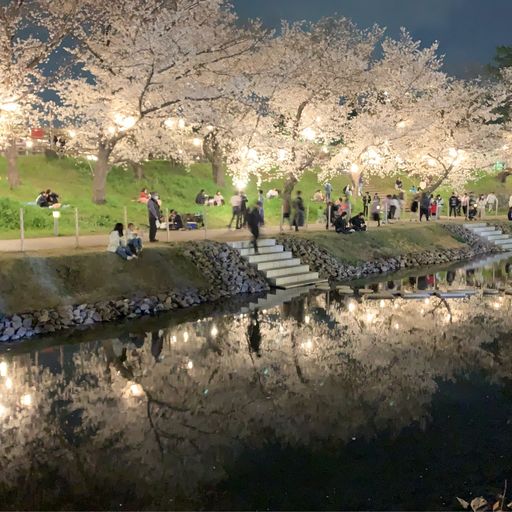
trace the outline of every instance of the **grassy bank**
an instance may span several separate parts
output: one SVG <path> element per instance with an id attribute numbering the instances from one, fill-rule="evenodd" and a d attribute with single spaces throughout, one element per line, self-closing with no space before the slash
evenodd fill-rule
<path id="1" fill-rule="evenodd" d="M 397 224 L 390 228 L 382 229 L 376 228 L 366 232 L 347 235 L 339 235 L 333 232 L 319 232 L 301 233 L 299 236 L 309 239 L 325 249 L 340 261 L 353 264 L 374 260 L 381 257 L 390 257 L 436 249 L 451 249 L 461 247 L 465 244 L 457 240 L 440 225 L 435 223 L 425 223 L 420 225 Z"/>
<path id="2" fill-rule="evenodd" d="M 93 303 L 97 301 L 155 295 L 171 290 L 181 290 L 188 287 L 201 289 L 211 285 L 208 281 L 184 255 L 180 243 L 147 248 L 138 260 L 126 262 L 117 256 L 103 251 L 88 250 L 70 251 L 66 254 L 43 252 L 21 256 L 17 254 L 0 254 L 0 312 L 7 314 L 32 310 L 56 308 L 63 305 Z M 444 249 L 463 247 L 463 243 L 455 239 L 440 224 L 396 225 L 391 228 L 373 229 L 366 233 L 356 233 L 344 236 L 331 232 L 318 232 L 298 233 L 302 237 L 306 237 L 324 248 L 339 260 L 353 264 L 403 254 L 420 252 L 437 248 Z"/>
<path id="3" fill-rule="evenodd" d="M 0 312 L 5 314 L 42 309 L 128 297 L 155 295 L 161 292 L 188 287 L 203 288 L 209 284 L 192 263 L 185 258 L 179 246 L 148 248 L 138 261 L 126 262 L 116 255 L 107 252 L 83 251 L 61 255 L 49 253 L 39 253 L 35 255 L 23 256 L 6 254 L 0 255 Z"/>
<path id="4" fill-rule="evenodd" d="M 51 211 L 26 204 L 33 201 L 41 190 L 51 188 L 60 194 L 63 203 L 70 206 L 62 209 L 58 232 L 62 235 L 74 235 L 75 223 L 75 207 L 79 210 L 80 234 L 106 233 L 110 230 L 115 222 L 123 221 L 126 206 L 129 220 L 144 225 L 147 221 L 146 207 L 135 202 L 142 187 L 158 191 L 163 201 L 163 208 L 175 209 L 182 213 L 195 213 L 202 210 L 194 202 L 196 194 L 202 189 L 213 196 L 219 188 L 213 183 L 209 164 L 199 163 L 188 169 L 163 161 L 145 162 L 143 180 L 137 180 L 132 171 L 114 167 L 108 178 L 107 189 L 107 204 L 99 206 L 91 202 L 92 171 L 89 162 L 66 158 L 58 159 L 48 159 L 42 155 L 19 157 L 19 163 L 22 185 L 14 191 L 10 191 L 5 176 L 5 159 L 0 157 L 0 238 L 15 238 L 19 236 L 19 207 L 25 207 L 26 236 L 51 236 L 53 232 L 53 220 Z M 323 215 L 323 205 L 311 201 L 314 192 L 321 187 L 314 172 L 307 172 L 296 186 L 295 190 L 302 190 L 312 224 Z M 494 191 L 499 195 L 501 205 L 505 207 L 512 190 L 512 182 L 503 184 L 498 181 L 495 175 L 484 175 L 467 186 L 476 193 Z M 208 226 L 213 228 L 226 226 L 231 216 L 229 204 L 222 207 L 204 208 Z M 364 186 L 370 190 L 384 194 L 394 192 L 394 177 L 384 179 L 373 177 Z M 266 202 L 265 207 L 266 220 L 268 224 L 278 224 L 282 201 L 275 199 Z M 348 174 L 332 179 L 334 197 L 338 197 L 349 180 Z M 226 176 L 226 186 L 220 189 L 228 204 L 234 188 L 230 178 Z M 254 180 L 247 185 L 247 193 L 251 204 L 256 200 L 258 187 Z M 283 189 L 283 180 L 274 180 L 260 185 L 265 192 L 272 188 Z M 413 182 L 403 176 L 404 189 L 408 190 Z M 442 190 L 446 200 L 451 191 L 448 187 Z M 357 201 L 354 210 L 360 210 L 361 204 Z"/>

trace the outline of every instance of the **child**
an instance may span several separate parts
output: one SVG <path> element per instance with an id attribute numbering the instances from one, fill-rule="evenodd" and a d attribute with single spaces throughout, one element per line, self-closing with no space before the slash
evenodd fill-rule
<path id="1" fill-rule="evenodd" d="M 133 223 L 129 223 L 126 231 L 126 235 L 127 245 L 133 254 L 139 255 L 142 251 L 142 240 L 140 236 L 139 236 Z"/>

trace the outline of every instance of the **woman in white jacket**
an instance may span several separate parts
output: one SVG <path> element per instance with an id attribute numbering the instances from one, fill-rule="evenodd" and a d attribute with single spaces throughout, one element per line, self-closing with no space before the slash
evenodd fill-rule
<path id="1" fill-rule="evenodd" d="M 123 236 L 123 231 L 124 227 L 122 223 L 117 223 L 114 228 L 114 230 L 110 233 L 107 251 L 115 253 L 121 257 L 126 260 L 130 260 L 136 257 L 132 252 L 126 245 Z"/>

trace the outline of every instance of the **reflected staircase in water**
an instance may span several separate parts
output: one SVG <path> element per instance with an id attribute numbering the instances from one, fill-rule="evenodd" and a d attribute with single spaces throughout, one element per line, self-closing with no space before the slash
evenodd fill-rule
<path id="1" fill-rule="evenodd" d="M 512 236 L 503 233 L 503 231 L 495 226 L 489 225 L 486 223 L 465 223 L 463 227 L 472 232 L 492 244 L 498 246 L 502 249 L 508 251 L 512 251 Z"/>
<path id="2" fill-rule="evenodd" d="M 241 309 L 241 313 L 247 313 L 251 311 L 258 310 L 264 311 L 285 304 L 302 295 L 308 294 L 312 288 L 311 286 L 305 286 L 303 287 L 298 287 L 286 289 L 275 289 L 267 293 L 266 296 L 259 298 L 256 302 L 252 302 L 246 307 Z"/>
<path id="3" fill-rule="evenodd" d="M 228 245 L 238 251 L 242 257 L 264 274 L 272 287 L 285 289 L 303 287 L 308 285 L 312 285 L 326 281 L 319 278 L 318 272 L 312 272 L 307 264 L 303 264 L 299 258 L 295 258 L 291 251 L 285 251 L 283 246 L 276 243 L 275 239 L 267 238 L 258 241 L 258 253 L 255 253 L 250 240 L 231 242 Z"/>

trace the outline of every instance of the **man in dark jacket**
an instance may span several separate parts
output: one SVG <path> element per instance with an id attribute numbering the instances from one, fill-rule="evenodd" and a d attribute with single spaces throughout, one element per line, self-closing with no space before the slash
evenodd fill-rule
<path id="1" fill-rule="evenodd" d="M 256 204 L 253 208 L 249 209 L 246 216 L 247 224 L 253 236 L 252 243 L 254 248 L 255 254 L 258 254 L 258 248 L 257 241 L 259 237 L 259 227 L 261 223 L 261 216 L 259 212 L 259 208 Z"/>
<path id="2" fill-rule="evenodd" d="M 366 231 L 367 227 L 365 223 L 364 214 L 365 213 L 361 212 L 350 220 L 350 222 L 355 231 Z"/>
<path id="3" fill-rule="evenodd" d="M 453 213 L 453 217 L 457 217 L 458 198 L 454 191 L 452 194 L 449 199 L 449 216 L 451 217 Z"/>
<path id="4" fill-rule="evenodd" d="M 157 230 L 157 222 L 159 222 L 161 217 L 160 207 L 158 201 L 158 195 L 156 192 L 152 192 L 150 198 L 147 203 L 149 224 L 149 238 L 150 242 L 157 242 L 156 236 Z"/>

